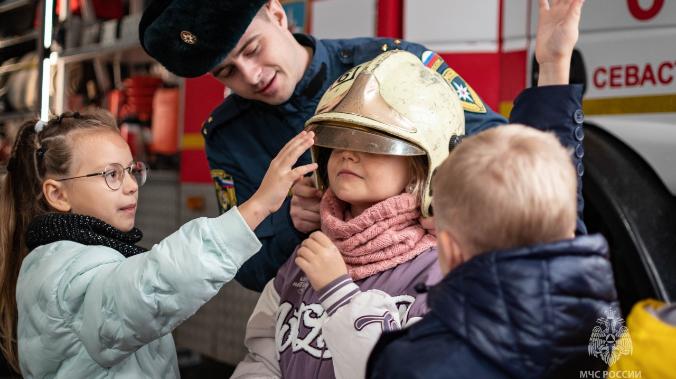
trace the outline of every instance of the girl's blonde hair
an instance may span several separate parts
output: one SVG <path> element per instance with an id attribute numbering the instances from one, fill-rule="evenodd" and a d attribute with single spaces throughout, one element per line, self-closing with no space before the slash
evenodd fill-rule
<path id="1" fill-rule="evenodd" d="M 28 226 L 32 219 L 52 210 L 43 195 L 42 184 L 47 175 L 62 176 L 68 174 L 72 158 L 73 132 L 104 130 L 119 133 L 115 120 L 110 113 L 103 111 L 94 111 L 87 114 L 65 113 L 48 121 L 42 129 L 36 128 L 37 120 L 24 123 L 18 131 L 7 168 L 8 172 L 0 185 L 0 212 L 5 220 L 0 228 L 0 348 L 8 363 L 15 371 L 20 372 L 16 344 L 17 312 L 16 297 L 16 285 L 22 261 L 28 253 L 25 240 Z"/>
<path id="2" fill-rule="evenodd" d="M 416 196 L 417 201 L 421 203 L 422 201 L 426 185 L 428 173 L 428 168 L 429 164 L 427 156 L 413 156 L 409 158 L 409 168 L 411 176 L 411 179 L 409 192 Z"/>

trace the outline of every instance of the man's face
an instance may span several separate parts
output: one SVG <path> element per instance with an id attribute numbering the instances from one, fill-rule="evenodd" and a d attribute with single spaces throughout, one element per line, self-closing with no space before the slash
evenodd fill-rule
<path id="1" fill-rule="evenodd" d="M 254 19 L 233 50 L 224 61 L 213 70 L 212 74 L 236 94 L 244 98 L 259 101 L 273 105 L 277 105 L 285 102 L 291 97 L 296 85 L 302 77 L 308 61 L 297 50 L 304 50 L 297 42 L 287 28 L 287 20 L 283 9 L 277 1 L 272 1 L 265 5 Z"/>

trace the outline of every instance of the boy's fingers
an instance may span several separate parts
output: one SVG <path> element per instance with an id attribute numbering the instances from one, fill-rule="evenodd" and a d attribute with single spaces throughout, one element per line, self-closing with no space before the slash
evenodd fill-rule
<path id="1" fill-rule="evenodd" d="M 539 6 L 540 10 L 549 10 L 549 1 L 547 0 L 539 0 Z"/>
<path id="2" fill-rule="evenodd" d="M 584 0 L 573 0 L 571 4 L 569 4 L 568 14 L 568 18 L 577 18 L 580 16 L 582 7 Z"/>

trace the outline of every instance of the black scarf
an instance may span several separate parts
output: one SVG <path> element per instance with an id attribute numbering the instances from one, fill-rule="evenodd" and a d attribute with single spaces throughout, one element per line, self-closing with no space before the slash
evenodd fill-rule
<path id="1" fill-rule="evenodd" d="M 134 245 L 144 237 L 139 229 L 134 228 L 128 232 L 123 232 L 96 218 L 82 215 L 66 213 L 49 213 L 35 218 L 29 225 L 27 233 L 27 246 L 30 251 L 39 246 L 62 240 L 68 240 L 87 245 L 100 245 L 109 247 L 116 250 L 127 258 L 146 251 L 144 248 Z"/>

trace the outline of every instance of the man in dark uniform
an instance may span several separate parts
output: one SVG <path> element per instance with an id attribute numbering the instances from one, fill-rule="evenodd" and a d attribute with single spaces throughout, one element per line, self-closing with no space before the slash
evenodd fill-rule
<path id="1" fill-rule="evenodd" d="M 316 40 L 312 36 L 290 33 L 285 12 L 278 0 L 233 1 L 179 0 L 155 0 L 145 11 L 140 26 L 141 43 L 146 51 L 178 76 L 193 77 L 210 72 L 233 92 L 213 112 L 203 127 L 207 157 L 219 194 L 219 202 L 222 211 L 247 200 L 257 189 L 271 160 L 284 144 L 303 129 L 304 122 L 312 116 L 319 100 L 330 84 L 351 67 L 369 60 L 389 49 L 403 49 L 411 52 L 442 75 L 458 93 L 465 111 L 467 133 L 472 134 L 508 121 L 487 107 L 469 85 L 435 53 L 418 44 L 388 38 L 363 38 L 340 40 Z M 263 222 L 255 231 L 263 246 L 261 251 L 244 264 L 235 278 L 247 288 L 260 291 L 306 235 L 295 228 L 289 214 L 290 198 L 281 209 Z M 311 160 L 307 153 L 297 164 L 307 164 Z"/>
<path id="2" fill-rule="evenodd" d="M 202 1 L 154 1 L 145 12 L 141 25 L 141 42 L 148 53 L 178 75 L 192 77 L 210 72 L 228 87 L 232 92 L 205 122 L 203 132 L 206 142 L 206 151 L 213 178 L 216 184 L 221 212 L 246 200 L 256 191 L 271 160 L 286 142 L 302 130 L 304 122 L 311 117 L 320 98 L 331 83 L 350 68 L 371 59 L 389 49 L 403 49 L 413 53 L 444 76 L 462 95 L 468 134 L 507 122 L 504 118 L 487 107 L 471 88 L 436 54 L 417 44 L 385 38 L 364 38 L 341 40 L 317 40 L 308 35 L 292 34 L 288 31 L 286 14 L 278 0 L 262 1 L 220 1 L 216 3 Z M 305 235 L 294 228 L 289 215 L 289 199 L 281 209 L 262 223 L 255 232 L 263 244 L 262 250 L 243 265 L 235 278 L 247 288 L 260 291 Z M 242 29 L 242 25 L 228 25 L 247 17 L 251 22 Z M 214 33 L 220 32 L 222 47 L 214 47 Z M 298 164 L 310 163 L 309 153 Z"/>

